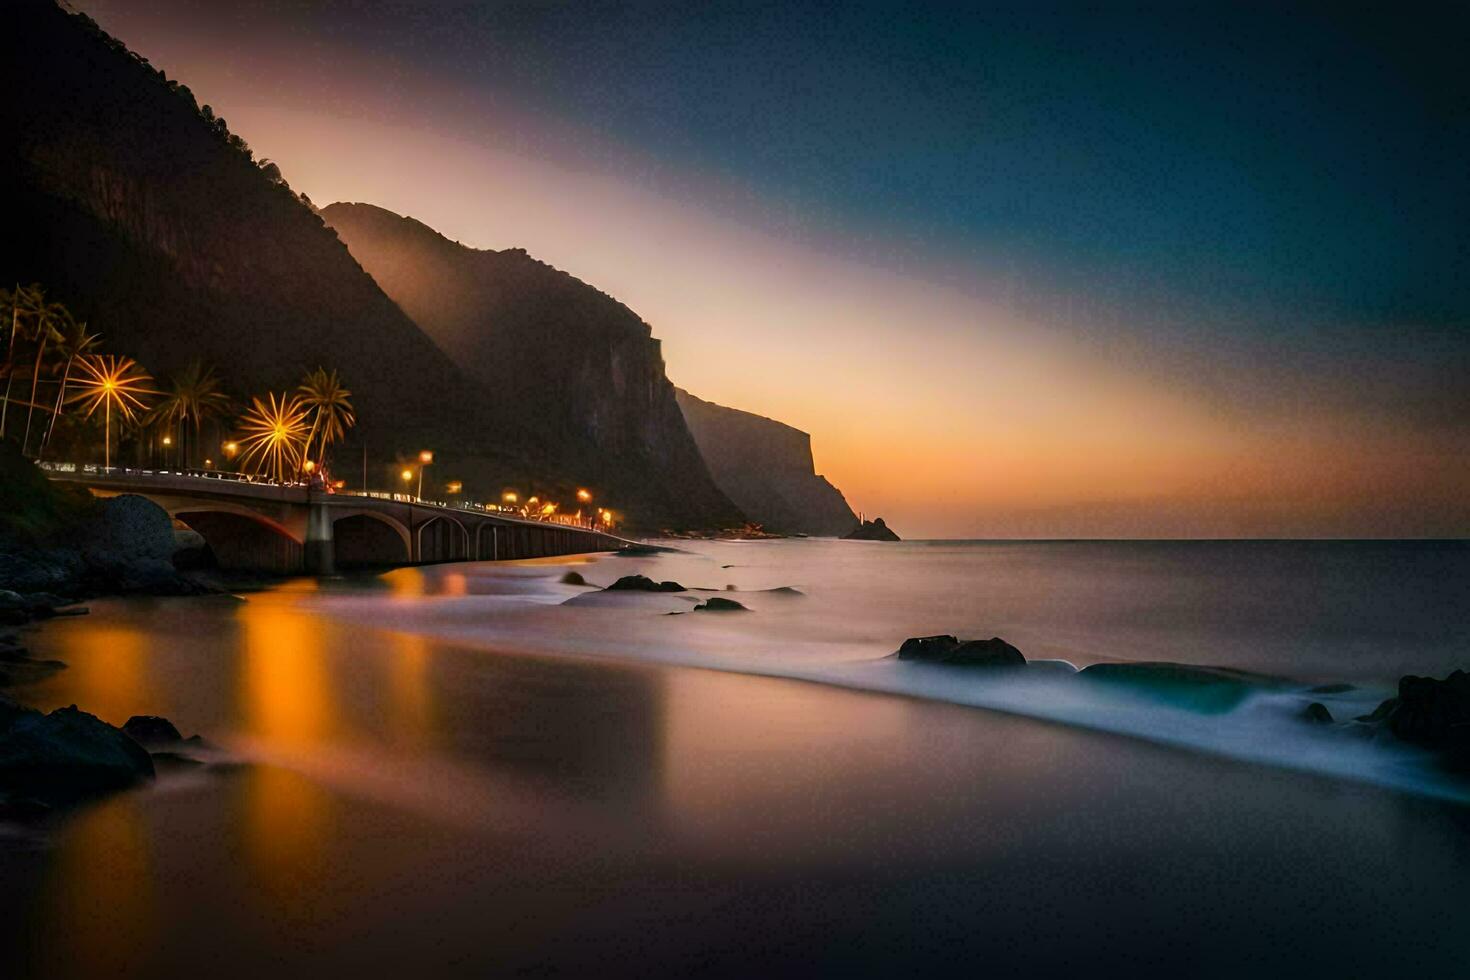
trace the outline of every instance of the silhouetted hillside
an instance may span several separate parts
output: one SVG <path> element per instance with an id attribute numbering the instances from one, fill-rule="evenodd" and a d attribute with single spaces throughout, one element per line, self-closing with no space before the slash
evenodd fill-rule
<path id="1" fill-rule="evenodd" d="M 418 221 L 371 205 L 338 203 L 320 212 L 387 294 L 455 360 L 496 391 L 498 404 L 598 465 L 599 483 L 621 495 L 640 482 L 652 482 L 726 525 L 738 525 L 744 518 L 716 486 L 689 432 L 665 373 L 660 347 L 648 324 L 625 306 L 591 286 L 518 250 L 478 251 L 451 241 Z"/>
<path id="2" fill-rule="evenodd" d="M 750 517 L 770 530 L 821 535 L 841 535 L 850 531 L 860 523 L 839 490 L 815 472 L 809 434 L 778 421 L 705 401 L 676 388 L 678 404 L 701 451 L 721 489 Z"/>
<path id="3" fill-rule="evenodd" d="M 494 494 L 503 485 L 558 491 L 605 476 L 599 460 L 546 419 L 538 407 L 583 397 L 579 384 L 620 386 L 598 392 L 610 431 L 622 425 L 617 399 L 654 400 L 646 357 L 614 345 L 586 352 L 586 366 L 602 355 L 615 361 L 611 370 L 551 370 L 549 360 L 530 358 L 520 366 L 518 388 L 496 391 L 459 368 L 389 299 L 306 202 L 292 192 L 271 163 L 254 161 L 248 147 L 183 86 L 170 81 L 82 16 L 66 13 L 47 0 L 13 0 L 5 5 L 0 40 L 0 133 L 0 186 L 5 187 L 0 281 L 37 282 L 105 336 L 106 349 L 134 356 L 155 373 L 169 373 L 197 355 L 217 365 L 237 396 L 292 385 L 309 366 L 336 367 L 353 392 L 361 426 L 341 455 L 355 460 L 354 441 L 365 439 L 378 474 L 398 455 L 429 446 L 438 451 L 435 476 L 462 478 L 469 493 Z M 734 509 L 680 446 L 661 442 L 645 431 L 647 450 L 616 462 L 609 500 L 644 525 L 707 526 L 728 523 Z M 649 461 L 667 448 L 678 478 L 665 481 Z M 615 448 L 631 445 L 620 430 Z"/>

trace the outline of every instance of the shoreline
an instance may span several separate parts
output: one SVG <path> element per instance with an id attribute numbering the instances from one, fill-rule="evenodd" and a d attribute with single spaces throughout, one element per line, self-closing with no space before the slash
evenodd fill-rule
<path id="1" fill-rule="evenodd" d="M 70 814 L 44 849 L 0 849 L 0 870 L 14 886 L 0 906 L 0 933 L 39 976 L 100 975 L 121 962 L 172 977 L 213 956 L 223 976 L 251 976 L 308 941 L 331 971 L 410 968 L 429 976 L 467 964 L 478 972 L 687 973 L 714 956 L 729 975 L 747 975 L 785 949 L 789 968 L 861 976 L 981 960 L 1000 972 L 1063 973 L 1078 955 L 1107 973 L 1133 962 L 1184 974 L 1200 946 L 1169 931 L 1214 908 L 1228 957 L 1336 965 L 1404 957 L 1387 940 L 1412 921 L 1430 937 L 1413 956 L 1463 956 L 1450 895 L 1463 883 L 1463 807 L 1340 780 L 1287 778 L 1269 768 L 925 698 L 698 667 L 478 646 L 320 616 L 294 595 L 267 592 L 231 610 L 212 602 L 105 600 L 92 616 L 46 627 L 45 655 L 76 651 L 63 698 L 115 677 L 110 710 L 122 714 L 147 702 L 218 734 L 249 763 L 225 782 L 176 781 L 161 791 L 126 793 Z M 1142 921 L 1164 938 L 1138 943 L 1127 925 Z M 1420 828 L 1412 851 L 1399 839 L 1405 818 Z M 791 953 L 794 923 L 815 941 Z M 1282 951 L 1280 929 L 1311 937 Z M 95 902 L 101 884 L 127 900 Z M 200 626 L 238 622 L 232 637 Z M 1292 877 L 1282 878 L 1280 854 L 1293 855 Z M 1346 861 L 1344 855 L 1393 855 L 1393 860 Z M 1221 847 L 1239 858 L 1220 866 Z"/>

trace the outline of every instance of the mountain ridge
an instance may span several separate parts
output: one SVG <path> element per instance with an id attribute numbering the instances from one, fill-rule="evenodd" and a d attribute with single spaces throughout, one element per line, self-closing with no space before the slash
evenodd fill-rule
<path id="1" fill-rule="evenodd" d="M 744 524 L 745 517 L 719 488 L 688 429 L 665 370 L 660 343 L 647 322 L 614 297 L 520 249 L 481 250 L 451 240 L 423 222 L 372 204 L 340 202 L 323 207 L 320 213 L 382 289 L 445 352 L 493 390 L 500 411 L 523 414 L 587 461 L 601 484 L 617 493 L 638 480 L 654 479 L 680 499 L 692 501 L 726 527 Z"/>
<path id="2" fill-rule="evenodd" d="M 166 376 L 198 356 L 218 366 L 231 393 L 239 397 L 292 388 L 304 372 L 319 365 L 337 369 L 352 392 L 359 424 L 338 450 L 347 475 L 356 476 L 359 449 L 370 456 L 369 484 L 395 486 L 401 462 L 427 447 L 436 451 L 435 476 L 463 481 L 467 493 L 489 498 L 510 487 L 562 496 L 603 479 L 604 501 L 643 528 L 714 528 L 740 522 L 739 512 L 714 484 L 680 422 L 697 467 L 688 478 L 664 480 L 647 457 L 608 459 L 585 434 L 568 433 L 458 364 L 384 292 L 308 202 L 293 192 L 273 163 L 255 160 L 244 141 L 182 84 L 171 80 L 83 15 L 67 12 L 49 0 L 16 0 L 7 6 L 7 31 L 0 33 L 0 79 L 15 96 L 0 101 L 0 125 L 9 137 L 0 148 L 0 176 L 8 190 L 5 236 L 0 236 L 0 279 L 38 283 L 103 335 L 107 351 L 134 356 L 153 373 Z M 539 401 L 555 401 L 562 392 L 548 391 Z M 637 387 L 634 363 L 624 380 Z"/>

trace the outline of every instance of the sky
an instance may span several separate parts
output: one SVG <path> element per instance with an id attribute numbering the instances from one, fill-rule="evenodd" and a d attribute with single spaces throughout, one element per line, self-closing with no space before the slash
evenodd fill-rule
<path id="1" fill-rule="evenodd" d="M 1465 537 L 1470 526 L 1470 206 L 1470 12 L 1450 4 L 1351 12 L 1307 5 L 1134 5 L 598 4 L 246 0 L 75 0 L 72 4 L 184 84 L 318 204 L 361 200 L 409 215 L 474 248 L 520 247 L 621 299 L 654 326 L 672 381 L 709 400 L 777 418 L 811 433 L 817 466 L 867 516 L 881 515 L 905 537 Z"/>

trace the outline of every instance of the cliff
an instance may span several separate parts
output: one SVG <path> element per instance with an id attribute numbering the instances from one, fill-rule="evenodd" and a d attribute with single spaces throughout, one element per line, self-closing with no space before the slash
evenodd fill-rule
<path id="1" fill-rule="evenodd" d="M 665 372 L 659 343 L 649 325 L 619 301 L 518 249 L 476 250 L 451 241 L 420 222 L 371 205 L 337 203 L 320 212 L 379 286 L 449 355 L 492 390 L 500 410 L 530 422 L 538 432 L 551 433 L 590 482 L 613 499 L 657 492 L 668 511 L 680 505 L 721 526 L 738 526 L 744 518 L 712 478 L 680 412 Z"/>
<path id="2" fill-rule="evenodd" d="M 754 414 L 710 403 L 678 389 L 677 402 L 718 485 L 751 519 L 771 530 L 819 535 L 840 535 L 851 531 L 859 523 L 840 491 L 815 471 L 809 435 L 786 424 Z"/>
<path id="3" fill-rule="evenodd" d="M 708 477 L 672 405 L 644 429 L 629 431 L 618 411 L 625 400 L 634 415 L 659 400 L 656 344 L 587 338 L 574 370 L 550 369 L 554 356 L 542 352 L 496 371 L 464 370 L 382 291 L 305 199 L 293 193 L 273 163 L 255 160 L 246 143 L 192 95 L 81 15 L 68 14 L 49 0 L 12 0 L 0 36 L 0 132 L 0 186 L 5 188 L 0 282 L 37 282 L 103 335 L 106 350 L 133 356 L 155 374 L 168 374 L 196 356 L 216 365 L 236 397 L 292 387 L 306 369 L 321 365 L 337 369 L 352 392 L 360 425 L 339 453 L 352 460 L 365 442 L 379 486 L 395 469 L 393 462 L 426 447 L 436 450 L 436 475 L 463 480 L 467 493 L 494 495 L 506 484 L 556 494 L 606 477 L 609 502 L 644 526 L 716 527 L 739 517 Z M 563 425 L 556 407 L 564 399 L 601 406 L 581 432 Z M 614 452 L 642 439 L 644 448 L 605 467 L 595 439 L 605 433 Z M 611 365 L 599 373 L 588 366 L 601 356 Z M 514 375 L 518 384 L 486 385 Z M 671 436 L 659 426 L 677 420 Z M 670 466 L 653 465 L 667 451 Z"/>

